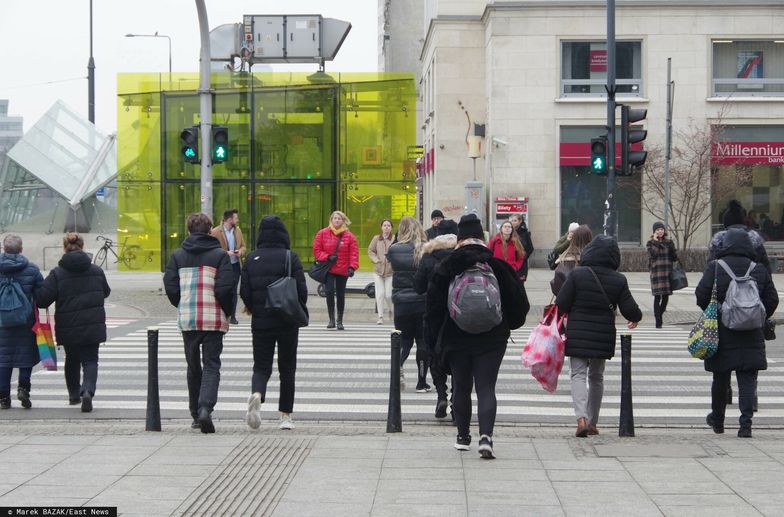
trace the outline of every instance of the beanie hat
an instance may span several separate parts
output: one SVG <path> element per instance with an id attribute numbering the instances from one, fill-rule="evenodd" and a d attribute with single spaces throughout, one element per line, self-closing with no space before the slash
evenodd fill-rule
<path id="1" fill-rule="evenodd" d="M 573 232 L 577 230 L 579 226 L 580 225 L 576 222 L 573 222 L 569 224 L 568 230 L 569 232 Z"/>
<path id="2" fill-rule="evenodd" d="M 666 230 L 666 228 L 663 222 L 659 221 L 658 221 L 653 224 L 653 232 L 656 232 L 657 229 L 661 228 Z"/>
<path id="3" fill-rule="evenodd" d="M 443 212 L 437 209 L 436 209 L 432 211 L 431 215 L 431 219 L 438 217 L 443 218 L 444 218 L 444 216 Z"/>
<path id="4" fill-rule="evenodd" d="M 468 214 L 461 217 L 458 227 L 457 239 L 459 241 L 470 238 L 484 239 L 484 231 L 480 221 L 475 214 Z"/>
<path id="5" fill-rule="evenodd" d="M 728 204 L 723 216 L 722 221 L 725 228 L 735 225 L 745 224 L 746 212 L 738 200 L 731 200 Z"/>

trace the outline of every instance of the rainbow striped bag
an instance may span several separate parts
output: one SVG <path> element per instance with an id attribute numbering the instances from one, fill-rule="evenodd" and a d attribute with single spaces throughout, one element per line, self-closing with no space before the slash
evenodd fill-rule
<path id="1" fill-rule="evenodd" d="M 40 322 L 38 307 L 34 307 L 35 323 L 32 329 L 36 336 L 36 342 L 38 349 L 41 363 L 44 368 L 49 371 L 57 371 L 57 357 L 48 308 L 46 311 L 46 322 Z"/>
<path id="2" fill-rule="evenodd" d="M 713 356 L 718 350 L 719 343 L 718 330 L 718 306 L 717 295 L 716 278 L 715 276 L 712 289 L 710 302 L 698 319 L 688 336 L 688 350 L 692 357 L 704 360 Z"/>

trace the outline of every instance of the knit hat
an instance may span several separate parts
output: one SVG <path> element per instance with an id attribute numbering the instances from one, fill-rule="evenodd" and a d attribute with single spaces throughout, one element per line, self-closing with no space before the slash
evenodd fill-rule
<path id="1" fill-rule="evenodd" d="M 730 200 L 723 216 L 722 221 L 725 228 L 735 225 L 745 224 L 746 215 L 746 211 L 737 200 Z"/>
<path id="2" fill-rule="evenodd" d="M 457 240 L 461 241 L 469 238 L 484 239 L 484 231 L 481 222 L 475 214 L 468 214 L 461 217 L 458 227 Z"/>
<path id="3" fill-rule="evenodd" d="M 655 233 L 657 229 L 661 228 L 666 230 L 666 228 L 663 222 L 659 221 L 658 221 L 653 224 L 653 230 L 651 230 Z"/>
<path id="4" fill-rule="evenodd" d="M 444 216 L 443 211 L 436 209 L 432 211 L 431 215 L 431 219 L 438 217 L 442 218 L 443 220 Z"/>
<path id="5" fill-rule="evenodd" d="M 573 232 L 577 230 L 579 226 L 580 225 L 576 222 L 573 222 L 569 224 L 568 230 L 569 232 Z"/>

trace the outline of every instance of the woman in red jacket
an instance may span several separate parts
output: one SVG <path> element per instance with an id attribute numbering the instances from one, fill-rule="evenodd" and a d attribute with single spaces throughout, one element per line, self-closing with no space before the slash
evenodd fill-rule
<path id="1" fill-rule="evenodd" d="M 329 226 L 321 230 L 316 234 L 313 245 L 314 258 L 318 261 L 328 261 L 332 263 L 325 282 L 325 287 L 329 320 L 327 329 L 334 330 L 344 330 L 343 319 L 345 300 L 345 290 L 348 277 L 352 276 L 359 266 L 359 256 L 357 238 L 347 229 L 351 222 L 343 212 L 335 211 L 331 214 Z M 335 297 L 337 293 L 337 323 L 335 319 Z"/>
<path id="2" fill-rule="evenodd" d="M 519 277 L 524 263 L 527 257 L 522 244 L 510 221 L 504 221 L 501 226 L 498 234 L 493 237 L 488 244 L 488 248 L 492 251 L 494 257 L 501 259 L 510 264 Z"/>

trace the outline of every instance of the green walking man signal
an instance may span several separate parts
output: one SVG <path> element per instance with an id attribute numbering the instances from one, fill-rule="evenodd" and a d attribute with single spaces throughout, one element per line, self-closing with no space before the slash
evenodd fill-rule
<path id="1" fill-rule="evenodd" d="M 212 147 L 213 145 L 212 162 L 215 164 L 224 162 L 229 158 L 228 135 L 228 127 L 214 125 L 212 128 Z"/>

